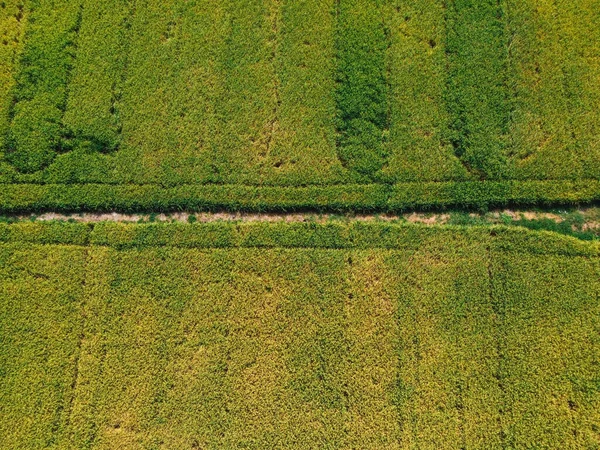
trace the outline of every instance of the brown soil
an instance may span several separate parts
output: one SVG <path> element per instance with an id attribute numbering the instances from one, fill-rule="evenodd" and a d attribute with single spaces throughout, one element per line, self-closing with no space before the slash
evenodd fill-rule
<path id="1" fill-rule="evenodd" d="M 395 221 L 426 224 L 426 225 L 447 224 L 451 219 L 451 213 L 410 213 L 397 215 L 383 214 L 379 215 L 371 214 L 358 215 L 352 214 L 345 215 L 300 213 L 228 213 L 224 212 L 216 213 L 196 213 L 181 212 L 176 213 L 149 215 L 151 214 L 93 213 L 66 214 L 52 213 L 46 213 L 39 215 L 21 215 L 12 217 L 22 220 L 59 221 L 72 221 L 88 223 L 109 221 L 116 222 L 190 222 L 190 216 L 195 216 L 197 222 L 214 222 L 223 221 L 246 222 L 313 222 L 322 223 L 334 220 L 351 221 L 383 221 L 388 222 Z M 514 220 L 525 219 L 530 220 L 549 219 L 559 222 L 567 220 L 569 212 L 562 213 L 538 211 L 498 210 L 483 214 L 471 213 L 472 218 L 479 219 L 491 224 L 502 223 L 504 216 Z M 583 230 L 600 230 L 600 207 L 576 210 L 584 219 Z"/>

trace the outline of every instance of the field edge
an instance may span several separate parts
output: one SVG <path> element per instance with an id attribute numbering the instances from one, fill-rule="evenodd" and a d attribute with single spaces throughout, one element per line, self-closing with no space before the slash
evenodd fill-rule
<path id="1" fill-rule="evenodd" d="M 558 255 L 600 258 L 600 241 L 584 241 L 549 231 L 540 231 L 505 225 L 462 226 L 456 225 L 428 225 L 408 223 L 362 222 L 341 223 L 337 222 L 320 224 L 309 222 L 294 223 L 276 222 L 217 222 L 188 224 L 182 223 L 149 223 L 145 224 L 106 222 L 94 223 L 59 222 L 16 222 L 12 223 L 0 223 L 0 244 L 92 246 L 101 246 L 119 249 L 134 249 L 154 247 L 197 248 L 303 248 L 326 249 L 368 249 L 413 250 L 431 245 L 445 234 L 444 242 L 461 241 L 467 242 L 487 241 L 493 250 L 503 252 L 517 252 L 542 255 Z"/>
<path id="2" fill-rule="evenodd" d="M 162 212 L 187 210 L 196 212 L 223 210 L 227 211 L 272 212 L 303 211 L 307 210 L 340 212 L 353 211 L 393 212 L 449 208 L 453 207 L 478 208 L 512 205 L 527 206 L 550 205 L 575 205 L 600 201 L 600 179 L 582 180 L 506 181 L 405 183 L 393 184 L 346 184 L 322 186 L 283 187 L 236 185 L 208 185 L 190 184 L 171 187 L 147 184 L 142 185 L 74 184 L 4 184 L 0 193 L 0 213 L 37 212 L 54 211 L 59 212 L 100 211 L 130 212 L 149 211 Z"/>

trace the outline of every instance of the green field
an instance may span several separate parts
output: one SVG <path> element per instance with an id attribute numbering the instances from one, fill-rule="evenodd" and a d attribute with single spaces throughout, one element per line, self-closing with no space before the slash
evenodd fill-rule
<path id="1" fill-rule="evenodd" d="M 578 205 L 600 203 L 600 0 L 0 0 L 0 450 L 158 450 L 231 449 L 600 450 L 600 249 L 598 218 Z M 436 215 L 399 216 L 402 211 L 443 210 Z M 292 215 L 236 214 L 240 211 L 299 212 Z M 448 225 L 415 225 L 414 220 Z M 139 214 L 97 215 L 104 211 Z"/>
<path id="2" fill-rule="evenodd" d="M 5 449 L 225 449 L 229 448 L 492 449 L 600 449 L 600 248 L 597 242 L 589 243 L 551 233 L 501 227 L 433 227 L 381 224 L 146 224 L 148 225 L 43 223 L 0 224 L 0 448 Z"/>
<path id="3" fill-rule="evenodd" d="M 123 210 L 224 209 L 270 210 L 305 209 L 393 211 L 429 207 L 590 202 L 600 200 L 600 0 L 220 0 L 160 0 L 5 0 L 0 3 L 0 201 L 1 211 L 119 209 Z"/>

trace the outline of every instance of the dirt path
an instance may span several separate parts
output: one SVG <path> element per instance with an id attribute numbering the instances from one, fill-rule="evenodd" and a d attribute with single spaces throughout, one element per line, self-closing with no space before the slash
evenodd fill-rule
<path id="1" fill-rule="evenodd" d="M 163 214 L 84 213 L 65 214 L 51 213 L 7 216 L 8 219 L 16 220 L 63 221 L 72 221 L 88 223 L 108 221 L 119 222 L 208 222 L 225 221 L 248 222 L 314 222 L 321 223 L 331 221 L 375 221 L 419 223 L 428 225 L 439 224 L 485 224 L 508 223 L 521 220 L 549 220 L 559 223 L 567 221 L 571 222 L 574 228 L 583 231 L 600 231 L 600 206 L 581 209 L 540 211 L 524 210 L 496 210 L 485 213 L 410 213 L 397 215 L 379 214 L 349 214 L 345 215 L 335 214 L 297 213 L 278 214 L 264 213 L 190 213 L 186 212 Z"/>

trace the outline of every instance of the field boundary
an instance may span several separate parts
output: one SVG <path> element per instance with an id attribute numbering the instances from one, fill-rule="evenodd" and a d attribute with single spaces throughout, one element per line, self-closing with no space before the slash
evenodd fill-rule
<path id="1" fill-rule="evenodd" d="M 422 182 L 391 184 L 362 184 L 318 185 L 294 187 L 276 186 L 218 185 L 183 184 L 171 187 L 149 184 L 142 185 L 68 184 L 4 184 L 0 193 L 0 213 L 53 211 L 57 212 L 72 211 L 153 211 L 157 212 L 178 211 L 213 211 L 218 210 L 260 212 L 277 212 L 310 210 L 321 211 L 365 211 L 388 212 L 450 208 L 455 207 L 475 208 L 512 205 L 570 205 L 600 201 L 600 179 L 579 180 L 439 182 Z"/>
<path id="2" fill-rule="evenodd" d="M 314 223 L 218 222 L 188 224 L 178 223 L 161 223 L 139 224 L 106 222 L 96 223 L 50 222 L 18 222 L 12 224 L 0 223 L 0 244 L 19 244 L 88 246 L 101 246 L 119 249 L 137 249 L 165 247 L 211 249 L 241 248 L 290 249 L 298 248 L 315 249 L 364 249 L 415 250 L 429 246 L 443 246 L 448 242 L 465 243 L 481 240 L 489 241 L 490 252 L 513 252 L 547 255 L 579 256 L 589 258 L 600 258 L 600 241 L 585 241 L 547 231 L 534 231 L 523 228 L 500 225 L 485 226 L 428 225 L 404 223 L 400 224 L 359 222 L 318 224 Z M 448 237 L 440 242 L 440 234 Z"/>

